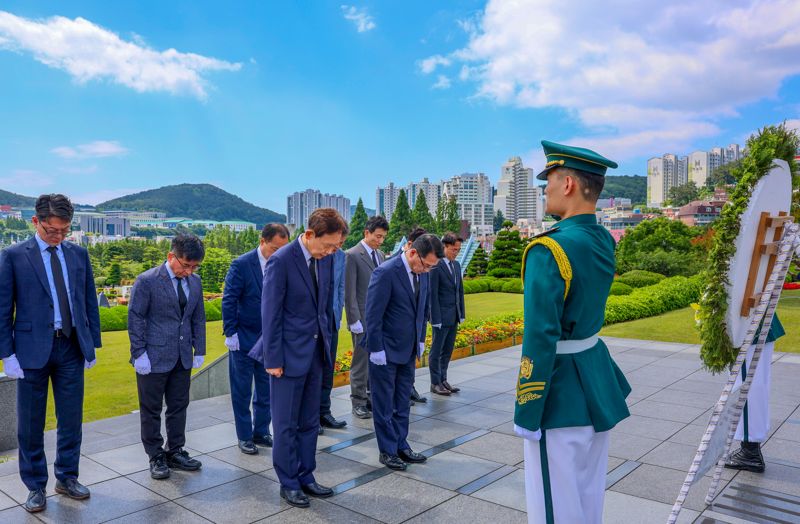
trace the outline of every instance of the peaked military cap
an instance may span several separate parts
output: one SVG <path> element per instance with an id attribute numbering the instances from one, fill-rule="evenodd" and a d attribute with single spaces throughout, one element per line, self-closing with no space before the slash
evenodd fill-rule
<path id="1" fill-rule="evenodd" d="M 618 164 L 589 149 L 561 144 L 543 140 L 541 143 L 543 147 L 547 162 L 544 170 L 537 175 L 537 179 L 542 180 L 547 180 L 547 175 L 550 171 L 559 167 L 571 168 L 583 171 L 600 176 L 605 176 L 607 168 L 617 168 Z"/>

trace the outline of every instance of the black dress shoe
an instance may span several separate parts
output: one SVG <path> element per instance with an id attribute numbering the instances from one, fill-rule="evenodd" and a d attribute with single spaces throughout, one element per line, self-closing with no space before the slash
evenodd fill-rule
<path id="1" fill-rule="evenodd" d="M 42 511 L 46 508 L 46 495 L 44 489 L 31 490 L 24 506 L 24 509 L 30 513 L 36 513 Z"/>
<path id="2" fill-rule="evenodd" d="M 453 386 L 447 381 L 446 380 L 442 382 L 442 385 L 452 393 L 458 393 L 461 389 L 457 387 Z"/>
<path id="3" fill-rule="evenodd" d="M 253 440 L 254 444 L 269 447 L 273 447 L 273 439 L 271 435 L 268 434 L 263 436 L 255 436 L 254 434 Z"/>
<path id="4" fill-rule="evenodd" d="M 347 426 L 347 422 L 343 420 L 338 420 L 330 414 L 326 414 L 320 418 L 320 422 L 321 426 L 334 429 L 341 429 Z"/>
<path id="5" fill-rule="evenodd" d="M 327 498 L 333 495 L 334 493 L 332 489 L 318 484 L 317 482 L 313 482 L 313 483 L 302 486 L 302 491 L 306 494 L 318 498 Z"/>
<path id="6" fill-rule="evenodd" d="M 398 455 L 404 462 L 409 463 L 425 463 L 428 458 L 420 453 L 415 452 L 409 448 L 404 450 L 399 450 Z"/>
<path id="7" fill-rule="evenodd" d="M 740 449 L 733 453 L 725 463 L 725 468 L 749 471 L 759 473 L 763 473 L 765 469 L 765 463 L 761 452 L 759 443 L 742 442 Z"/>
<path id="8" fill-rule="evenodd" d="M 82 500 L 90 498 L 90 493 L 89 489 L 79 483 L 77 479 L 73 478 L 68 478 L 63 481 L 57 480 L 55 487 L 55 492 L 76 500 Z"/>
<path id="9" fill-rule="evenodd" d="M 381 453 L 379 456 L 379 461 L 390 469 L 394 470 L 403 471 L 407 470 L 407 465 L 399 456 L 389 455 L 385 453 Z"/>
<path id="10" fill-rule="evenodd" d="M 280 487 L 280 495 L 288 504 L 292 506 L 301 508 L 305 508 L 309 507 L 310 503 L 308 497 L 300 490 L 291 490 Z"/>
<path id="11" fill-rule="evenodd" d="M 352 410 L 353 415 L 361 419 L 367 419 L 372 418 L 372 414 L 370 410 L 365 406 L 355 406 Z"/>
<path id="12" fill-rule="evenodd" d="M 181 449 L 180 451 L 167 454 L 167 464 L 170 468 L 188 471 L 197 471 L 202 467 L 202 463 L 199 461 L 190 457 L 187 451 Z"/>
<path id="13" fill-rule="evenodd" d="M 150 459 L 150 470 L 151 478 L 158 480 L 166 479 L 170 477 L 170 470 L 167 464 L 166 456 L 163 452 Z"/>
<path id="14" fill-rule="evenodd" d="M 425 403 L 427 402 L 427 398 L 421 396 L 414 387 L 412 387 L 411 400 L 414 402 L 421 403 Z"/>
<path id="15" fill-rule="evenodd" d="M 255 455 L 259 453 L 259 451 L 255 444 L 251 439 L 246 441 L 240 440 L 238 442 L 238 446 L 241 452 L 245 454 L 251 455 Z"/>
<path id="16" fill-rule="evenodd" d="M 430 391 L 435 394 L 445 396 L 449 396 L 451 395 L 451 391 L 444 386 L 443 384 L 432 384 L 430 388 Z"/>

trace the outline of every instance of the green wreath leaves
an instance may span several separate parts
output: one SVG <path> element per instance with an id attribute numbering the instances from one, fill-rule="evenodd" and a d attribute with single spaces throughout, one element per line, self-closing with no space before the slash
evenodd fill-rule
<path id="1" fill-rule="evenodd" d="M 723 208 L 718 219 L 713 225 L 715 233 L 708 260 L 707 269 L 703 274 L 706 285 L 696 316 L 702 342 L 701 358 L 705 367 L 710 371 L 716 373 L 726 370 L 736 361 L 738 348 L 733 347 L 725 322 L 729 299 L 726 287 L 729 283 L 727 275 L 731 261 L 735 253 L 735 241 L 740 231 L 742 213 L 746 210 L 751 195 L 758 181 L 770 171 L 774 159 L 783 159 L 788 163 L 796 186 L 798 181 L 796 164 L 794 160 L 800 141 L 796 131 L 787 129 L 784 123 L 778 126 L 768 126 L 747 140 L 747 155 L 733 172 L 738 182 L 730 195 L 729 201 Z"/>

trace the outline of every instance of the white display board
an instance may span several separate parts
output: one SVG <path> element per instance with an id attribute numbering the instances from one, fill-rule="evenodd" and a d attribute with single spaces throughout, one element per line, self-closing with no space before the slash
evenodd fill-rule
<path id="1" fill-rule="evenodd" d="M 780 212 L 789 212 L 791 204 L 792 190 L 792 180 L 788 165 L 785 161 L 776 159 L 770 172 L 759 181 L 754 189 L 747 208 L 741 216 L 741 225 L 740 232 L 735 242 L 736 251 L 731 261 L 728 276 L 730 284 L 727 289 L 729 298 L 729 304 L 726 319 L 728 333 L 735 348 L 739 348 L 744 342 L 744 337 L 755 315 L 755 308 L 752 309 L 750 315 L 746 317 L 740 316 L 753 254 L 753 250 L 762 211 L 777 217 Z M 762 256 L 753 292 L 755 297 L 760 297 L 765 280 L 769 257 Z M 773 242 L 774 229 L 768 229 L 765 242 Z"/>

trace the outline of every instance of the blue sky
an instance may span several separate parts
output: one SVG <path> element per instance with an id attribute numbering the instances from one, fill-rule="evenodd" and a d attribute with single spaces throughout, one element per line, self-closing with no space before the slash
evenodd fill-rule
<path id="1" fill-rule="evenodd" d="M 615 174 L 644 174 L 647 157 L 743 142 L 755 128 L 787 119 L 796 127 L 800 118 L 800 1 L 715 0 L 696 7 L 693 2 L 642 0 L 634 10 L 629 2 L 612 0 L 599 9 L 579 0 L 478 1 L 332 2 L 319 1 L 247 2 L 156 1 L 120 2 L 48 2 L 11 0 L 0 7 L 0 188 L 21 193 L 65 192 L 81 203 L 94 203 L 126 193 L 182 182 L 211 182 L 254 203 L 284 213 L 287 193 L 312 187 L 374 204 L 375 187 L 391 181 L 403 184 L 426 177 L 436 181 L 464 172 L 484 171 L 496 182 L 503 161 L 517 155 L 536 168 L 542 161 L 538 142 L 546 138 L 594 148 L 621 163 Z"/>

